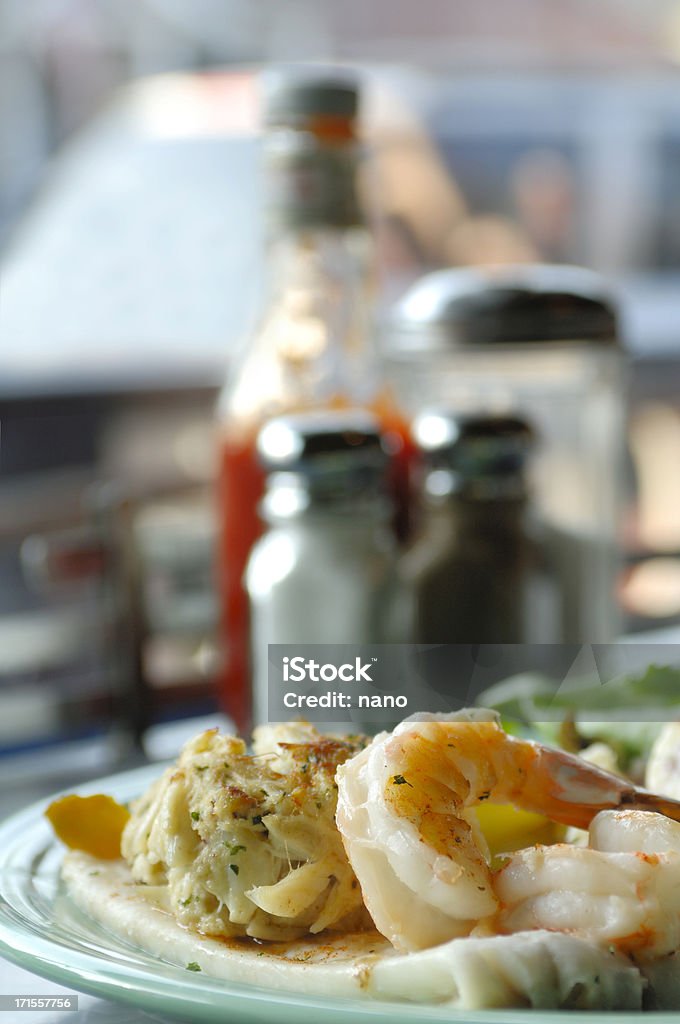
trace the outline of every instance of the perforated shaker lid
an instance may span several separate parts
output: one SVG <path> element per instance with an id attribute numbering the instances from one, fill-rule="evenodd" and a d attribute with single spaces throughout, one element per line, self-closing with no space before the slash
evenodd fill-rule
<path id="1" fill-rule="evenodd" d="M 397 353 L 500 345 L 586 342 L 612 346 L 617 345 L 617 317 L 615 305 L 600 275 L 579 267 L 556 265 L 511 265 L 489 268 L 440 270 L 427 275 L 414 284 L 397 305 L 393 315 L 390 347 Z"/>
<path id="2" fill-rule="evenodd" d="M 390 460 L 376 419 L 366 411 L 349 409 L 336 412 L 314 412 L 278 417 L 265 425 L 258 436 L 257 449 L 260 460 L 268 474 L 268 487 L 271 491 L 280 485 L 305 489 L 311 497 L 339 502 L 358 496 L 380 493 Z"/>
<path id="3" fill-rule="evenodd" d="M 422 453 L 425 476 L 424 485 L 425 492 L 434 498 L 461 493 L 482 498 L 505 496 L 522 496 L 525 491 L 525 470 L 527 459 L 536 441 L 536 434 L 529 422 L 519 415 L 461 414 L 449 410 L 432 409 L 423 411 L 414 421 L 412 428 L 413 439 Z"/>

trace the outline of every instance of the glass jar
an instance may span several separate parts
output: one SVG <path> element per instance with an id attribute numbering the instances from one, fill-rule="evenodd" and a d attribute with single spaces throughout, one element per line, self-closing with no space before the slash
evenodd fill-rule
<path id="1" fill-rule="evenodd" d="M 531 465 L 530 487 L 537 517 L 547 535 L 553 532 L 552 552 L 565 589 L 570 595 L 560 640 L 566 642 L 607 642 L 617 635 L 620 619 L 614 593 L 620 562 L 618 533 L 623 475 L 625 415 L 623 354 L 617 341 L 616 312 L 599 276 L 579 268 L 560 266 L 503 267 L 481 270 L 448 270 L 431 273 L 415 284 L 396 307 L 386 346 L 389 368 L 401 404 L 414 416 L 428 407 L 443 407 L 458 413 L 515 413 L 525 417 L 535 428 L 541 443 Z"/>

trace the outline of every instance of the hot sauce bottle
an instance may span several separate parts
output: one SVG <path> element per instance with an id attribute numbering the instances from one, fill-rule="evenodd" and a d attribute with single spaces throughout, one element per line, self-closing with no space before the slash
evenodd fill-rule
<path id="1" fill-rule="evenodd" d="M 393 451 L 393 490 L 396 534 L 402 539 L 408 531 L 408 431 L 383 380 L 373 340 L 372 243 L 357 197 L 356 180 L 360 151 L 357 135 L 358 89 L 352 82 L 283 77 L 270 85 L 265 101 L 264 159 L 269 250 L 270 290 L 259 326 L 226 384 L 219 403 L 221 457 L 219 473 L 219 579 L 224 666 L 221 681 L 222 705 L 243 733 L 251 725 L 248 602 L 242 579 L 251 548 L 264 528 L 257 512 L 265 480 L 256 453 L 256 437 L 263 424 L 279 414 L 316 409 L 368 408 L 378 418 L 383 435 Z"/>

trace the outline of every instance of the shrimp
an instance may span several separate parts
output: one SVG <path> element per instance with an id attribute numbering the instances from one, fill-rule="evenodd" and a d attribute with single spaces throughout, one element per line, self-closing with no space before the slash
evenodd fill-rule
<path id="1" fill-rule="evenodd" d="M 619 951 L 644 961 L 673 953 L 680 945 L 680 824 L 656 813 L 636 810 L 615 811 L 607 810 L 596 815 L 589 828 L 589 847 L 579 848 L 564 844 L 531 847 L 512 854 L 495 878 L 494 887 L 501 906 L 497 924 L 502 933 L 536 929 L 566 932 L 615 947 Z"/>
<path id="2" fill-rule="evenodd" d="M 424 948 L 482 929 L 496 931 L 494 921 L 502 909 L 489 862 L 489 850 L 472 808 L 482 800 L 510 804 L 548 817 L 563 824 L 586 828 L 599 811 L 627 806 L 657 807 L 657 798 L 569 754 L 505 734 L 492 710 L 475 709 L 444 716 L 422 715 L 403 721 L 392 733 L 380 733 L 366 749 L 339 767 L 336 820 L 350 862 L 361 885 L 365 903 L 377 927 L 400 952 Z M 680 819 L 680 803 L 662 799 L 664 809 Z"/>

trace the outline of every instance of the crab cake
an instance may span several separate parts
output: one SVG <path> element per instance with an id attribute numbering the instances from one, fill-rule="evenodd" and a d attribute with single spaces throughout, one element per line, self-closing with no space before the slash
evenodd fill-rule
<path id="1" fill-rule="evenodd" d="M 371 924 L 362 900 L 360 887 L 347 858 L 335 821 L 337 797 L 336 768 L 366 745 L 362 737 L 342 739 L 323 736 L 307 725 L 296 725 L 284 730 L 269 726 L 257 732 L 255 757 L 247 755 L 244 741 L 209 730 L 185 745 L 177 762 L 134 803 L 122 839 L 122 853 L 136 882 L 158 888 L 158 900 L 184 925 L 208 935 L 230 937 L 247 936 L 269 940 L 288 940 L 327 930 L 355 930 Z"/>

